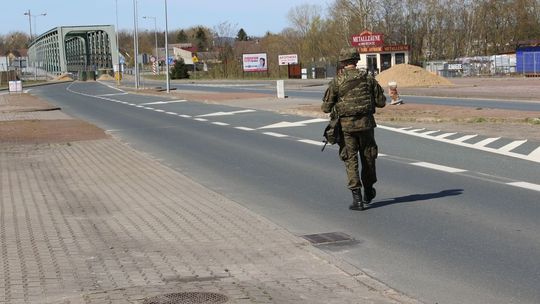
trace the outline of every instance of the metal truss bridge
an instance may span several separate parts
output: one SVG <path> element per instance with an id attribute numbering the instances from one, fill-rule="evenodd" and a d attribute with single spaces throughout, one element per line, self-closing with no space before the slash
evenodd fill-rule
<path id="1" fill-rule="evenodd" d="M 117 46 L 114 26 L 110 25 L 92 25 L 90 26 L 64 26 L 54 28 L 42 34 L 32 41 L 29 48 L 28 56 L 29 62 L 28 67 L 32 69 L 45 71 L 48 75 L 58 75 L 66 73 L 77 73 L 82 71 L 107 72 L 114 70 L 119 66 L 118 48 Z"/>

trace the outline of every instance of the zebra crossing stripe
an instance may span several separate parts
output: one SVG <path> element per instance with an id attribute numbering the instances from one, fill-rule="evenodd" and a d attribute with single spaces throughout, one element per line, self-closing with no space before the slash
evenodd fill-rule
<path id="1" fill-rule="evenodd" d="M 526 140 L 516 140 L 518 141 L 514 141 L 500 148 L 499 147 L 499 151 L 508 152 L 518 147 L 528 141 Z"/>

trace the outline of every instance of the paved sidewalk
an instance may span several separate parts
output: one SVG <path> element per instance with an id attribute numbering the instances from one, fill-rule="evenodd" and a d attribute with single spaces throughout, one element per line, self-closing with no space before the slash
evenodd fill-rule
<path id="1" fill-rule="evenodd" d="M 187 177 L 114 139 L 101 139 L 59 143 L 24 144 L 0 143 L 0 303 L 287 303 L 418 303 L 371 278 L 357 269 L 319 250 L 302 238 L 294 235 L 232 201 L 194 182 Z M 157 301 L 151 298 L 176 292 L 176 302 Z M 182 297 L 189 298 L 192 302 L 181 302 Z M 9 120 L 7 113 L 1 120 Z"/>

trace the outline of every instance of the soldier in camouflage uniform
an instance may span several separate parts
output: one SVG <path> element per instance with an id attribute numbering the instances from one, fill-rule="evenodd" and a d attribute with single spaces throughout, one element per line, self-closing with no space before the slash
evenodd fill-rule
<path id="1" fill-rule="evenodd" d="M 356 64 L 360 58 L 356 49 L 352 48 L 341 49 L 339 60 L 344 69 L 331 81 L 325 94 L 321 108 L 324 113 L 333 113 L 339 115 L 343 132 L 343 140 L 339 144 L 339 157 L 344 161 L 348 178 L 348 188 L 352 191 L 353 202 L 349 208 L 353 210 L 363 210 L 365 204 L 369 204 L 376 195 L 374 184 L 377 180 L 375 163 L 378 153 L 378 148 L 374 136 L 374 130 L 376 123 L 373 115 L 376 107 L 383 108 L 386 104 L 386 99 L 384 91 L 373 76 L 369 75 L 365 69 L 357 69 Z M 359 155 L 361 163 L 361 180 L 359 174 Z M 361 189 L 364 186 L 364 199 L 362 199 Z"/>

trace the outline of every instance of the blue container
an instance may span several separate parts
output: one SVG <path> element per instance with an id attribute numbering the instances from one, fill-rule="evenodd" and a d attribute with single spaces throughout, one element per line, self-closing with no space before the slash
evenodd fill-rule
<path id="1" fill-rule="evenodd" d="M 526 74 L 540 74 L 540 46 L 531 46 L 527 47 L 519 47 L 516 51 L 516 69 L 517 73 Z"/>

